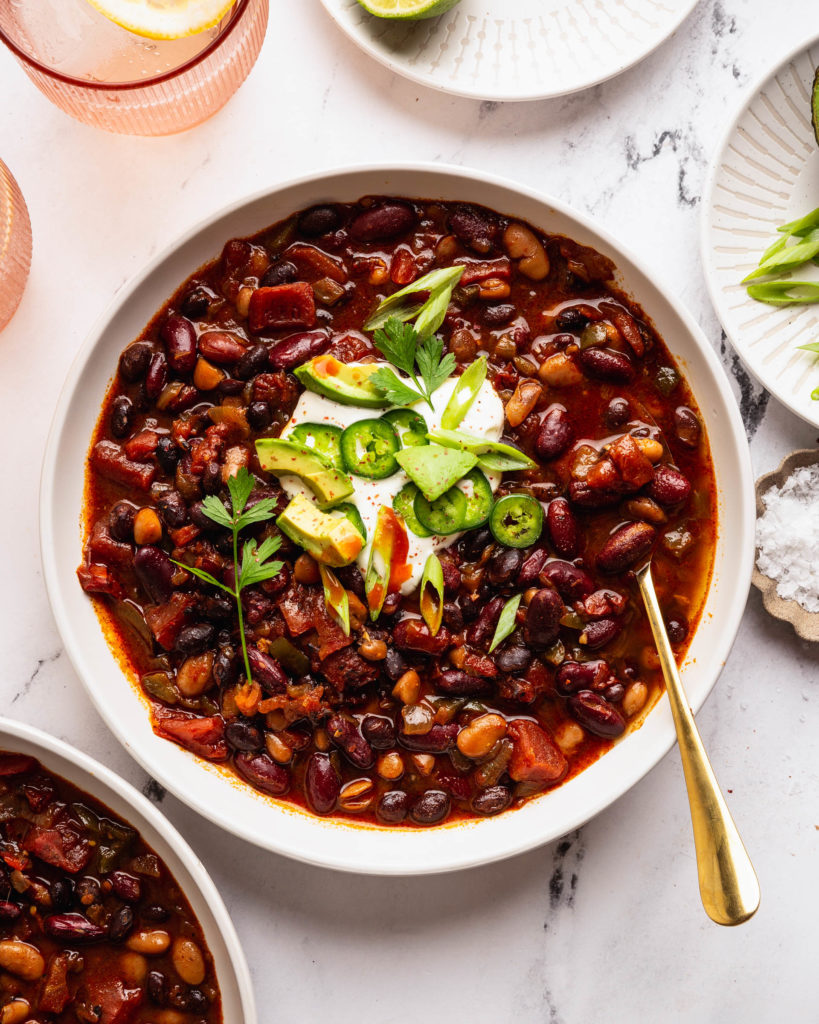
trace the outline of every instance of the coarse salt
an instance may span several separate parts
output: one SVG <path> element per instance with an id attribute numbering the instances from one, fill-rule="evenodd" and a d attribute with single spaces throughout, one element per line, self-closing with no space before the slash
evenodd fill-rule
<path id="1" fill-rule="evenodd" d="M 763 496 L 764 512 L 757 522 L 756 542 L 759 551 L 757 566 L 762 573 L 777 583 L 776 590 L 780 598 L 795 600 L 809 612 L 819 612 L 819 464 L 798 469 L 779 487 L 772 487 Z"/>

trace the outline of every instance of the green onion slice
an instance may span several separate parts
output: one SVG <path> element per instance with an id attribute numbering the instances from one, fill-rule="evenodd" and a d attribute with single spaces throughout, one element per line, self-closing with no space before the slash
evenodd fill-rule
<path id="1" fill-rule="evenodd" d="M 458 379 L 455 387 L 441 418 L 441 428 L 452 431 L 458 427 L 471 407 L 486 378 L 487 370 L 487 362 L 486 357 L 482 356 L 471 364 Z"/>
<path id="2" fill-rule="evenodd" d="M 437 635 L 442 623 L 444 596 L 444 585 L 442 565 L 436 553 L 431 553 L 427 558 L 422 577 L 420 588 L 420 610 L 423 618 L 433 636 Z"/>
<path id="3" fill-rule="evenodd" d="M 347 636 L 350 634 L 350 621 L 349 598 L 347 592 L 331 569 L 319 562 L 319 569 L 323 585 L 325 602 L 331 613 Z"/>
<path id="4" fill-rule="evenodd" d="M 516 624 L 516 616 L 522 597 L 520 593 L 510 598 L 505 604 L 500 614 L 492 642 L 489 648 L 490 655 L 500 643 L 514 631 Z"/>

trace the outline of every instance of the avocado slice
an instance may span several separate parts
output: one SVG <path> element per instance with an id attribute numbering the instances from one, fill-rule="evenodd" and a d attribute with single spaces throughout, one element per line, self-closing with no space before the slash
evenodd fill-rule
<path id="1" fill-rule="evenodd" d="M 390 404 L 368 379 L 383 365 L 378 363 L 359 365 L 346 365 L 330 355 L 319 355 L 298 367 L 293 371 L 305 388 L 342 404 L 370 408 L 386 408 Z"/>
<path id="2" fill-rule="evenodd" d="M 819 143 L 819 66 L 816 70 L 812 90 L 811 111 L 813 130 L 818 145 Z"/>
<path id="3" fill-rule="evenodd" d="M 476 455 L 484 468 L 497 471 L 515 471 L 533 467 L 535 463 L 525 454 L 513 446 L 483 438 L 476 437 L 463 431 L 439 429 L 428 433 L 428 438 L 434 443 L 470 452 Z"/>
<path id="4" fill-rule="evenodd" d="M 395 454 L 395 458 L 410 478 L 417 486 L 427 500 L 432 501 L 439 497 L 472 469 L 478 463 L 478 457 L 472 453 L 451 447 L 447 447 L 437 444 L 430 444 L 402 449 Z"/>
<path id="5" fill-rule="evenodd" d="M 321 511 L 302 493 L 293 498 L 277 519 L 277 524 L 283 533 L 320 563 L 332 567 L 339 567 L 350 564 L 360 552 L 364 545 L 364 540 L 350 519 L 345 516 L 340 517 Z"/>
<path id="6" fill-rule="evenodd" d="M 328 508 L 337 504 L 353 493 L 353 484 L 348 476 L 336 468 L 325 458 L 310 448 L 279 438 L 263 438 L 256 441 L 256 450 L 260 465 L 266 471 L 278 476 L 290 474 L 297 476 L 307 484 L 316 495 L 320 509 Z"/>

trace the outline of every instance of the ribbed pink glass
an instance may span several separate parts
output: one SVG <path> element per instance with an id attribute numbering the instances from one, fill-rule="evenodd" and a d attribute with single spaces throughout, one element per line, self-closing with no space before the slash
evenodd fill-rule
<path id="1" fill-rule="evenodd" d="M 196 36 L 170 41 L 153 41 L 132 34 L 108 21 L 84 0 L 0 0 L 0 38 L 15 53 L 29 77 L 53 103 L 82 122 L 113 132 L 146 136 L 165 135 L 183 131 L 209 118 L 227 102 L 247 77 L 259 54 L 267 26 L 269 0 L 239 0 L 217 27 Z"/>
<path id="2" fill-rule="evenodd" d="M 32 236 L 29 215 L 17 183 L 4 163 L 0 160 L 0 331 L 7 325 L 19 304 L 29 273 L 32 250 Z"/>

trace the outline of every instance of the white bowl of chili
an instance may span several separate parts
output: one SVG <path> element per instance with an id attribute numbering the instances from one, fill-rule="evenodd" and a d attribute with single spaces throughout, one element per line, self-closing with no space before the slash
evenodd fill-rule
<path id="1" fill-rule="evenodd" d="M 749 589 L 754 549 L 753 482 L 746 440 L 736 404 L 718 360 L 694 320 L 643 265 L 589 220 L 558 202 L 493 176 L 462 169 L 423 165 L 400 168 L 364 167 L 314 175 L 267 190 L 206 218 L 147 266 L 117 298 L 90 333 L 70 373 L 57 408 L 45 456 L 41 496 L 41 545 L 47 586 L 57 624 L 75 668 L 103 717 L 132 755 L 178 797 L 222 827 L 262 847 L 320 866 L 376 874 L 428 873 L 468 867 L 514 855 L 568 833 L 612 803 L 657 764 L 674 743 L 675 733 L 668 705 L 662 698 L 606 755 L 557 788 L 495 817 L 453 822 L 438 827 L 394 829 L 314 816 L 295 804 L 276 800 L 241 784 L 234 775 L 158 737 L 152 730 L 141 689 L 123 679 L 123 666 L 105 636 L 91 602 L 80 599 L 75 574 L 84 543 L 81 517 L 88 446 L 108 384 L 125 339 L 135 338 L 194 269 L 216 256 L 228 238 L 248 236 L 296 211 L 324 201 L 355 201 L 362 195 L 412 196 L 479 204 L 523 220 L 551 234 L 566 236 L 601 252 L 617 265 L 616 284 L 643 309 L 690 382 L 709 436 L 715 477 L 718 521 L 713 571 L 699 622 L 682 667 L 690 702 L 696 711 L 712 689 L 733 643 Z"/>
<path id="2" fill-rule="evenodd" d="M 256 1024 L 257 1016 L 250 973 L 235 929 L 219 893 L 199 858 L 179 833 L 151 802 L 108 768 L 65 742 L 23 723 L 1 718 L 0 726 L 0 761 L 3 765 L 3 783 L 13 791 L 15 781 L 23 772 L 8 771 L 7 754 L 24 755 L 39 762 L 44 772 L 57 777 L 56 786 L 66 782 L 82 792 L 62 794 L 58 789 L 56 797 L 68 797 L 70 803 L 87 795 L 102 804 L 94 809 L 102 815 L 106 809 L 140 834 L 126 849 L 144 858 L 146 851 L 157 855 L 173 877 L 162 876 L 162 884 L 177 907 L 158 928 L 166 930 L 174 939 L 175 919 L 186 911 L 174 890 L 177 883 L 196 918 L 183 921 L 184 930 L 179 937 L 190 939 L 192 925 L 198 924 L 213 962 L 213 971 L 220 990 L 222 1012 L 213 1018 L 243 1024 Z M 63 847 L 77 832 L 70 826 L 64 834 L 41 829 L 44 845 L 40 847 L 30 838 L 39 826 L 33 824 L 22 840 L 23 848 L 41 854 L 47 864 L 55 864 Z M 123 995 L 117 985 L 105 998 L 120 999 Z M 104 964 L 93 963 L 88 968 L 95 972 L 104 971 Z M 116 867 L 131 867 L 126 859 Z M 143 996 L 131 995 L 138 1005 Z M 145 844 L 140 851 L 134 845 L 140 841 Z M 140 914 L 138 889 L 135 906 Z M 113 950 L 128 952 L 121 944 Z M 93 859 L 87 866 L 89 873 L 94 864 Z M 50 909 L 42 909 L 41 914 L 48 915 Z M 80 918 L 78 913 L 63 916 Z M 42 988 L 37 998 L 44 998 Z"/>

